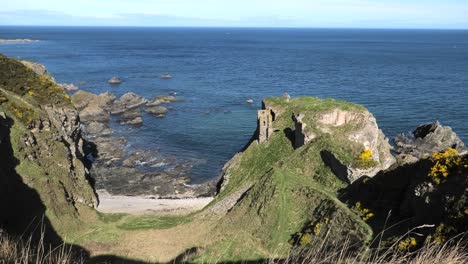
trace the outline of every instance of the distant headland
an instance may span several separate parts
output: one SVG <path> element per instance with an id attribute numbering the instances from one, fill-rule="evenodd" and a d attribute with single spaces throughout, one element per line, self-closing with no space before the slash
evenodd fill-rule
<path id="1" fill-rule="evenodd" d="M 41 40 L 25 39 L 0 39 L 0 44 L 5 43 L 29 43 L 38 42 Z"/>

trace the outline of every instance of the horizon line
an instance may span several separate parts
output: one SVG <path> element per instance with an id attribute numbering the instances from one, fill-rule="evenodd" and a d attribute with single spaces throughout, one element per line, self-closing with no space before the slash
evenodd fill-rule
<path id="1" fill-rule="evenodd" d="M 129 26 L 117 25 L 4 25 L 0 24 L 0 27 L 59 27 L 63 28 L 67 27 L 84 28 L 190 28 L 197 29 L 195 28 L 206 29 L 216 28 L 220 29 L 224 28 L 237 29 L 354 29 L 377 30 L 453 30 L 468 31 L 468 28 L 444 28 L 440 27 L 436 28 L 422 28 L 400 27 L 402 28 L 394 27 L 396 28 L 388 27 L 331 27 L 295 26 L 143 26 L 137 26 L 133 25 Z"/>

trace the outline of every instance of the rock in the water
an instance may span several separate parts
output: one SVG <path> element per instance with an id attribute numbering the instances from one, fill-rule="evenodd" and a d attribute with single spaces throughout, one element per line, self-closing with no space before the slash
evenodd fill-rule
<path id="1" fill-rule="evenodd" d="M 133 153 L 132 153 L 123 161 L 122 165 L 125 167 L 132 168 L 138 165 L 145 165 L 149 163 L 157 160 L 156 157 L 156 153 L 152 151 L 137 151 Z"/>
<path id="2" fill-rule="evenodd" d="M 102 163 L 110 164 L 117 161 L 121 159 L 125 156 L 124 149 L 127 142 L 124 138 L 104 137 L 98 137 L 92 141 L 97 147 L 97 157 Z"/>
<path id="3" fill-rule="evenodd" d="M 117 77 L 112 77 L 109 81 L 108 79 L 108 83 L 111 84 L 119 84 L 123 82 L 123 80 L 121 78 Z"/>
<path id="4" fill-rule="evenodd" d="M 121 124 L 126 125 L 140 125 L 143 123 L 142 114 L 141 110 L 139 108 L 135 108 L 128 111 L 126 111 L 120 115 L 120 119 L 122 120 Z"/>
<path id="5" fill-rule="evenodd" d="M 164 95 L 160 95 L 162 96 L 157 96 L 147 103 L 147 106 L 157 106 L 163 104 L 171 103 L 176 102 L 183 102 L 184 100 L 171 95 L 168 96 Z"/>
<path id="6" fill-rule="evenodd" d="M 153 107 L 148 107 L 146 110 L 146 112 L 150 113 L 157 116 L 161 116 L 161 117 L 165 115 L 168 111 L 169 110 L 165 107 L 159 106 L 151 106 Z"/>
<path id="7" fill-rule="evenodd" d="M 115 96 L 107 92 L 99 95 L 83 91 L 79 91 L 72 96 L 72 102 L 79 111 L 81 119 L 84 123 L 97 122 L 108 122 L 110 119 L 110 113 L 109 111 L 115 99 Z"/>
<path id="8" fill-rule="evenodd" d="M 114 114 L 120 114 L 128 110 L 130 110 L 145 105 L 148 101 L 144 98 L 132 92 L 128 92 L 121 96 L 119 100 L 115 102 L 115 103 L 112 108 L 111 113 Z"/>
<path id="9" fill-rule="evenodd" d="M 80 119 L 83 123 L 98 122 L 108 122 L 110 119 L 110 113 L 102 108 L 95 104 L 91 104 L 93 105 L 89 105 L 79 112 L 80 114 Z"/>
<path id="10" fill-rule="evenodd" d="M 452 129 L 447 126 L 442 126 L 438 121 L 431 123 L 422 125 L 415 129 L 412 134 L 412 137 L 407 137 L 402 134 L 395 138 L 396 150 L 400 162 L 407 163 L 411 163 L 423 158 L 429 157 L 435 152 L 442 151 L 451 148 L 456 149 L 459 153 L 463 153 L 467 151 L 465 145 Z"/>
<path id="11" fill-rule="evenodd" d="M 109 136 L 113 133 L 112 129 L 109 128 L 108 125 L 100 122 L 94 122 L 91 122 L 85 126 L 85 130 L 88 135 L 92 137 L 101 136 Z"/>
<path id="12" fill-rule="evenodd" d="M 160 78 L 163 79 L 172 79 L 173 77 L 173 76 L 169 74 L 164 74 L 166 75 L 161 75 Z"/>

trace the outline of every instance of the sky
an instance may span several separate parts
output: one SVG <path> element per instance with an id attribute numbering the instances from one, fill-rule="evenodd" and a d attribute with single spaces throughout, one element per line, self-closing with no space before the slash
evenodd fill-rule
<path id="1" fill-rule="evenodd" d="M 289 0 L 285 1 L 269 0 L 135 0 L 0 0 L 0 25 L 42 25 L 65 26 L 187 26 L 202 27 L 301 27 L 324 28 L 423 28 L 446 29 L 468 29 L 468 0 L 349 0 Z"/>

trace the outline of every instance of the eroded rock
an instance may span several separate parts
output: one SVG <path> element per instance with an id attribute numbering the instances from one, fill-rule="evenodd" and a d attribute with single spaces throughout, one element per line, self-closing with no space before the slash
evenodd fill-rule
<path id="1" fill-rule="evenodd" d="M 455 149 L 460 153 L 465 153 L 467 150 L 466 146 L 451 128 L 447 126 L 443 126 L 437 121 L 432 123 L 421 125 L 413 131 L 412 135 L 408 137 L 403 134 L 398 135 L 395 139 L 396 151 L 398 154 L 398 160 L 402 163 L 412 163 L 424 158 L 430 157 L 432 153 L 445 150 L 449 148 Z"/>

